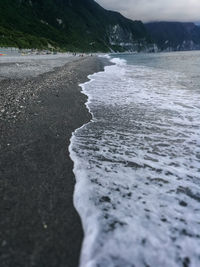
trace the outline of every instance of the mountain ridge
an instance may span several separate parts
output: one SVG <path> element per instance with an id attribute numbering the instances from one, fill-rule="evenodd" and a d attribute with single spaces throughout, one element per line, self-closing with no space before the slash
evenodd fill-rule
<path id="1" fill-rule="evenodd" d="M 146 23 L 145 25 L 147 30 L 157 45 L 160 51 L 178 51 L 195 50 L 199 50 L 200 48 L 200 27 L 196 25 L 192 22 L 174 22 L 160 21 L 158 22 L 154 22 Z"/>
<path id="2" fill-rule="evenodd" d="M 133 21 L 124 17 L 117 12 L 106 10 L 93 0 L 34 0 L 1 0 L 2 4 L 0 8 L 0 44 L 8 44 L 21 47 L 26 47 L 36 45 L 36 48 L 48 46 L 59 47 L 66 50 L 101 51 L 105 52 L 112 51 L 123 51 L 127 50 L 134 51 L 139 51 L 144 49 L 152 43 L 151 39 L 144 25 L 141 21 Z"/>
<path id="3" fill-rule="evenodd" d="M 156 22 L 152 22 L 144 24 L 140 21 L 133 21 L 123 16 L 119 13 L 115 11 L 106 10 L 93 0 L 1 0 L 0 11 L 0 46 L 12 46 L 22 48 L 55 49 L 63 51 L 96 52 L 138 52 L 142 51 L 149 52 L 195 50 L 200 49 L 200 27 L 190 22 L 186 23 L 180 22 L 168 22 L 164 21 Z"/>

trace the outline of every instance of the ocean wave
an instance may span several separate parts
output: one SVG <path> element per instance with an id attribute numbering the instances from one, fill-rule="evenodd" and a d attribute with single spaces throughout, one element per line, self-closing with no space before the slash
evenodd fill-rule
<path id="1" fill-rule="evenodd" d="M 83 93 L 88 96 L 87 106 L 93 117 L 92 121 L 75 131 L 71 140 L 70 155 L 74 163 L 74 171 L 76 178 L 76 184 L 74 196 L 74 204 L 81 217 L 85 236 L 82 249 L 80 267 L 150 266 L 182 266 L 189 263 L 195 267 L 199 264 L 200 230 L 199 195 L 200 179 L 199 169 L 200 135 L 200 112 L 199 108 L 200 94 L 191 88 L 184 86 L 183 81 L 188 78 L 183 74 L 168 70 L 164 70 L 138 65 L 127 64 L 126 60 L 115 58 L 111 60 L 115 65 L 107 66 L 104 72 L 96 73 L 89 76 L 90 81 L 81 85 Z"/>

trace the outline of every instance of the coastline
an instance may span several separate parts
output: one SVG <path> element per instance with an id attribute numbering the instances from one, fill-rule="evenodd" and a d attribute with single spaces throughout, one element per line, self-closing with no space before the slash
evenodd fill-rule
<path id="1" fill-rule="evenodd" d="M 0 78 L 1 105 L 0 128 L 1 126 L 0 145 L 1 152 L 0 157 L 1 196 L 0 207 L 1 211 L 0 226 L 0 261 L 2 267 L 15 266 L 73 267 L 78 265 L 83 234 L 82 228 L 79 217 L 73 206 L 73 195 L 75 180 L 73 172 L 73 163 L 69 157 L 68 148 L 73 131 L 90 120 L 91 116 L 85 105 L 87 97 L 81 93 L 81 89 L 78 85 L 86 81 L 88 75 L 102 70 L 105 65 L 105 60 L 94 57 L 72 59 L 65 65 L 45 73 L 31 77 L 22 78 L 22 77 Z"/>

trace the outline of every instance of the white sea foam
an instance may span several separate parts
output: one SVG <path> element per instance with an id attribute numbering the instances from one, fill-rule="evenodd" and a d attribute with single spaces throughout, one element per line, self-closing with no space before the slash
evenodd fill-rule
<path id="1" fill-rule="evenodd" d="M 75 164 L 74 171 L 77 180 L 74 197 L 74 203 L 81 217 L 85 234 L 82 250 L 80 267 L 152 266 L 172 267 L 177 266 L 199 266 L 200 262 L 200 138 L 200 94 L 193 87 L 188 88 L 187 77 L 180 73 L 141 66 L 127 65 L 125 60 L 115 59 L 111 61 L 117 65 L 105 67 L 105 71 L 89 76 L 90 81 L 81 85 L 83 93 L 89 95 L 87 106 L 93 115 L 93 120 L 76 131 L 71 139 L 70 154 Z"/>
<path id="2" fill-rule="evenodd" d="M 99 54 L 98 57 L 102 58 L 111 59 L 110 55 L 108 54 Z"/>

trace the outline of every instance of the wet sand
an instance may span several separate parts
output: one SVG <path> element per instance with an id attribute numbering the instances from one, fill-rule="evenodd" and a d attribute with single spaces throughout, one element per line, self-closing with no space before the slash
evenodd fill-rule
<path id="1" fill-rule="evenodd" d="M 0 267 L 27 267 L 31 266 L 44 267 L 70 267 L 78 266 L 81 245 L 83 234 L 80 219 L 73 206 L 73 194 L 75 179 L 72 171 L 73 163 L 69 157 L 68 148 L 72 132 L 92 118 L 85 107 L 86 97 L 80 91 L 78 84 L 87 80 L 87 75 L 102 70 L 104 65 L 105 61 L 95 57 L 77 58 L 65 59 L 67 64 L 53 65 L 49 68 L 45 68 L 38 73 L 34 73 L 26 67 L 26 59 L 22 62 L 24 70 L 20 69 L 20 62 L 0 63 L 0 175 Z M 19 69 L 17 73 L 13 71 L 16 65 Z M 39 66 L 39 61 L 33 63 Z"/>

